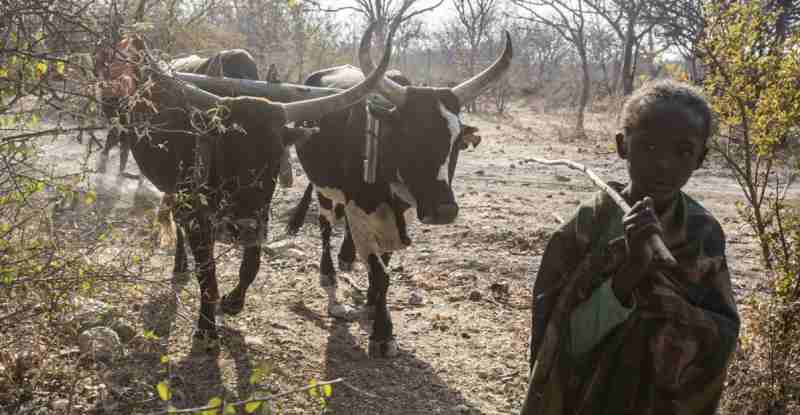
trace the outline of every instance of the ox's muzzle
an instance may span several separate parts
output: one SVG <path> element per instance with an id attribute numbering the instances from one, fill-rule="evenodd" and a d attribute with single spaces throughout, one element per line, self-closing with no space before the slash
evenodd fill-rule
<path id="1" fill-rule="evenodd" d="M 437 191 L 433 193 L 434 197 L 431 197 L 425 202 L 417 204 L 417 212 L 418 218 L 423 224 L 432 225 L 442 225 L 451 223 L 458 217 L 459 207 L 455 200 L 452 190 L 448 185 L 440 181 L 436 181 L 436 188 Z"/>
<path id="2" fill-rule="evenodd" d="M 432 209 L 427 212 L 417 212 L 421 215 L 419 219 L 423 224 L 432 225 L 443 225 L 452 223 L 458 215 L 459 208 L 457 204 L 453 203 L 448 203 L 446 204 L 441 204 Z"/>

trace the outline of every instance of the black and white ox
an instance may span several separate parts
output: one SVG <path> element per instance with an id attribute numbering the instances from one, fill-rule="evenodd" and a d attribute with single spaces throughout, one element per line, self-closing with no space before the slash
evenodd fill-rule
<path id="1" fill-rule="evenodd" d="M 331 226 L 338 214 L 345 217 L 349 230 L 343 246 L 352 243 L 358 255 L 368 268 L 369 281 L 366 314 L 375 320 L 370 338 L 369 354 L 373 356 L 392 356 L 398 353 L 386 301 L 389 279 L 386 269 L 392 251 L 403 249 L 410 244 L 402 212 L 410 206 L 416 207 L 418 219 L 424 224 L 447 224 L 456 220 L 459 210 L 451 185 L 459 153 L 473 137 L 474 128 L 465 128 L 459 115 L 461 106 L 470 102 L 506 72 L 511 63 L 512 49 L 510 36 L 506 33 L 506 46 L 501 56 L 483 72 L 453 88 L 441 88 L 402 86 L 384 76 L 377 89 L 394 107 L 386 111 L 367 105 L 357 105 L 317 120 L 319 132 L 314 134 L 313 140 L 296 148 L 301 164 L 318 195 L 323 249 L 320 268 L 320 283 L 327 292 L 329 313 L 335 316 L 347 315 L 350 311 L 336 299 L 336 278 L 330 254 Z M 355 68 L 346 66 L 320 71 L 309 76 L 306 83 L 310 85 L 345 88 L 363 79 L 363 74 Z M 365 71 L 370 71 L 373 65 L 369 56 L 370 34 L 369 30 L 360 44 L 360 66 Z M 345 250 L 340 255 L 340 262 L 346 266 L 353 262 L 355 256 Z M 306 215 L 301 201 L 289 226 L 301 223 L 297 215 Z"/>
<path id="2" fill-rule="evenodd" d="M 303 137 L 308 138 L 308 130 L 286 127 L 292 122 L 318 118 L 340 111 L 361 100 L 382 78 L 388 65 L 392 30 L 380 65 L 369 77 L 346 91 L 325 97 L 288 103 L 276 103 L 264 98 L 248 97 L 222 98 L 164 75 L 163 71 L 139 65 L 137 57 L 146 56 L 144 42 L 138 38 L 125 38 L 117 49 L 131 51 L 128 55 L 131 59 L 110 62 L 125 67 L 117 73 L 127 73 L 134 84 L 124 88 L 124 92 L 138 91 L 145 99 L 132 102 L 130 117 L 141 131 L 149 133 L 132 144 L 131 151 L 143 175 L 162 192 L 179 195 L 174 217 L 178 225 L 174 272 L 186 272 L 188 267 L 183 241 L 185 231 L 195 261 L 201 294 L 201 303 L 196 337 L 212 340 L 218 338 L 214 318 L 218 302 L 225 313 L 236 314 L 243 309 L 247 289 L 254 280 L 260 265 L 260 239 L 266 226 L 263 211 L 269 208 L 274 190 L 281 155 L 286 146 Z M 220 298 L 215 269 L 214 248 L 217 220 L 224 217 L 236 226 L 243 253 L 238 284 L 231 292 Z M 138 88 L 149 78 L 148 88 Z"/>

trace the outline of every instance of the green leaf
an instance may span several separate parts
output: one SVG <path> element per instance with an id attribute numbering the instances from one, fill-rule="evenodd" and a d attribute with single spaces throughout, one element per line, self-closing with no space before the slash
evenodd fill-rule
<path id="1" fill-rule="evenodd" d="M 144 330 L 143 335 L 144 338 L 148 340 L 157 340 L 159 339 L 159 335 L 158 337 L 153 330 Z"/>
<path id="2" fill-rule="evenodd" d="M 56 63 L 56 72 L 61 75 L 65 74 L 64 73 L 65 67 L 65 63 L 62 61 L 60 61 Z"/>
<path id="3" fill-rule="evenodd" d="M 162 381 L 157 384 L 157 389 L 159 396 L 161 400 L 166 401 L 170 400 L 172 395 L 168 384 L 167 381 Z"/>
<path id="4" fill-rule="evenodd" d="M 223 415 L 236 415 L 237 413 L 236 407 L 233 405 L 229 404 L 224 406 Z"/>
<path id="5" fill-rule="evenodd" d="M 8 70 L 5 68 L 0 68 L 0 78 L 7 78 L 8 76 Z"/>
<path id="6" fill-rule="evenodd" d="M 34 127 L 38 125 L 40 120 L 38 116 L 36 114 L 32 114 L 27 124 L 28 127 Z"/>
<path id="7" fill-rule="evenodd" d="M 249 402 L 245 404 L 245 412 L 249 414 L 253 413 L 257 410 L 258 410 L 262 403 L 261 401 L 258 401 L 254 402 Z"/>
<path id="8" fill-rule="evenodd" d="M 221 398 L 217 397 L 212 397 L 214 398 L 211 398 L 206 406 L 213 407 L 212 409 L 205 410 L 201 412 L 201 415 L 217 415 L 219 407 L 221 407 L 223 402 Z"/>
<path id="9" fill-rule="evenodd" d="M 90 192 L 87 192 L 84 198 L 84 202 L 87 206 L 92 205 L 96 200 L 96 196 L 97 198 L 96 192 L 92 191 L 88 191 Z"/>
<path id="10" fill-rule="evenodd" d="M 47 65 L 45 62 L 40 62 L 35 65 L 36 72 L 38 75 L 42 75 L 46 73 L 47 71 L 48 66 Z"/>
<path id="11" fill-rule="evenodd" d="M 160 362 L 162 364 L 168 364 L 170 361 L 170 359 L 169 355 L 163 355 L 162 357 L 161 355 Z"/>
<path id="12" fill-rule="evenodd" d="M 330 384 L 326 384 L 322 386 L 322 388 L 323 396 L 328 397 L 330 397 L 332 394 L 332 387 Z"/>
<path id="13" fill-rule="evenodd" d="M 319 396 L 319 392 L 317 386 L 316 388 L 317 382 L 317 381 L 313 379 L 309 381 L 309 385 L 312 386 L 308 391 L 309 395 L 313 398 L 318 398 Z"/>
<path id="14" fill-rule="evenodd" d="M 272 367 L 271 363 L 264 361 L 266 362 L 260 362 L 253 370 L 249 378 L 250 385 L 255 385 L 259 383 L 263 382 L 266 377 L 269 376 L 272 371 Z"/>

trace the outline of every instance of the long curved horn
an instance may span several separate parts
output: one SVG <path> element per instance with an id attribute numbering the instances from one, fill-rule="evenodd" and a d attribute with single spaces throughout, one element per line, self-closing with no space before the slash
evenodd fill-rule
<path id="1" fill-rule="evenodd" d="M 213 77 L 191 73 L 175 72 L 174 77 L 183 81 L 191 83 L 211 93 L 222 96 L 246 96 L 266 98 L 272 101 L 287 103 L 334 95 L 343 91 L 343 89 L 337 88 L 315 87 L 289 83 L 277 83 L 245 79 L 222 77 Z"/>
<path id="2" fill-rule="evenodd" d="M 386 46 L 382 58 L 378 67 L 373 71 L 360 83 L 336 95 L 291 103 L 281 104 L 284 107 L 286 115 L 286 122 L 318 119 L 325 115 L 345 108 L 361 100 L 382 80 L 388 67 L 391 54 L 391 45 L 395 27 L 394 26 L 387 38 Z"/>
<path id="3" fill-rule="evenodd" d="M 459 99 L 459 104 L 463 106 L 473 100 L 491 84 L 500 78 L 509 69 L 513 53 L 511 37 L 508 31 L 505 31 L 506 37 L 506 41 L 505 48 L 501 56 L 489 67 L 482 72 L 452 88 L 452 92 Z"/>
<path id="4" fill-rule="evenodd" d="M 174 92 L 183 95 L 187 103 L 204 111 L 215 107 L 222 102 L 222 97 L 206 91 L 192 84 L 173 78 L 166 68 L 154 65 L 146 69 L 145 73 L 156 78 L 156 82 L 160 84 L 160 88 Z"/>
<path id="5" fill-rule="evenodd" d="M 400 85 L 385 76 L 378 85 L 378 89 L 394 106 L 399 108 L 404 106 L 407 96 L 407 92 L 406 87 Z M 359 51 L 359 63 L 362 70 L 366 72 L 371 71 L 374 66 L 371 59 L 370 52 L 371 43 L 375 22 L 370 24 L 361 40 Z M 391 33 L 395 31 L 396 26 L 393 22 Z"/>

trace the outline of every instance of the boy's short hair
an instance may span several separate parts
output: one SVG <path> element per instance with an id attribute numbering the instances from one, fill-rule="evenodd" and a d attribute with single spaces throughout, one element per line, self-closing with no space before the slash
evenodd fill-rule
<path id="1" fill-rule="evenodd" d="M 701 133 L 705 141 L 712 135 L 714 124 L 713 114 L 709 104 L 699 89 L 689 84 L 668 79 L 648 82 L 634 92 L 624 103 L 620 118 L 621 126 L 626 132 L 639 129 L 643 115 L 656 104 L 667 103 L 673 103 L 691 108 L 692 111 L 700 116 L 704 124 Z"/>

